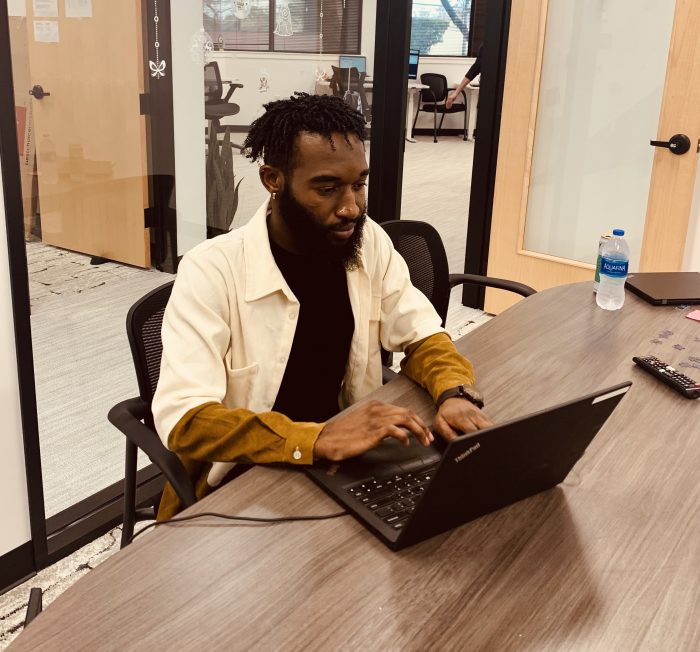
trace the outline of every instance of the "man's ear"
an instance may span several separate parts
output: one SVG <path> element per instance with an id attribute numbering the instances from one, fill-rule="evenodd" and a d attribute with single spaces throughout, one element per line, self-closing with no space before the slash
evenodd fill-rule
<path id="1" fill-rule="evenodd" d="M 278 193 L 284 190 L 285 182 L 285 177 L 280 169 L 270 165 L 265 164 L 260 167 L 259 173 L 261 181 L 266 190 L 271 194 L 274 193 Z"/>

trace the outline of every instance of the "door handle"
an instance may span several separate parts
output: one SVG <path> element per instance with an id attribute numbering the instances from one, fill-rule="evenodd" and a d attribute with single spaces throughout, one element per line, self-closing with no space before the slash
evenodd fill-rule
<path id="1" fill-rule="evenodd" d="M 650 145 L 657 147 L 661 147 L 668 148 L 673 154 L 680 155 L 684 154 L 689 151 L 691 144 L 689 137 L 684 134 L 675 134 L 667 141 L 650 141 Z"/>
<path id="2" fill-rule="evenodd" d="M 45 92 L 42 87 L 43 86 L 38 85 L 34 85 L 32 89 L 28 93 L 40 101 L 44 96 L 50 96 L 50 92 Z"/>

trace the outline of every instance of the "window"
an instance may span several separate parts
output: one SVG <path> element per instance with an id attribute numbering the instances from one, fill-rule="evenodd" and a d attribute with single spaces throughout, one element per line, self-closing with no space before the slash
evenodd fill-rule
<path id="1" fill-rule="evenodd" d="M 475 56 L 481 43 L 483 31 L 483 21 L 475 21 L 485 10 L 485 0 L 413 0 L 412 13 L 411 48 L 420 49 L 421 55 L 446 56 Z"/>
<path id="2" fill-rule="evenodd" d="M 210 35 L 215 45 L 219 44 L 226 50 L 359 54 L 362 13 L 362 0 L 204 0 L 203 5 L 204 28 Z"/>

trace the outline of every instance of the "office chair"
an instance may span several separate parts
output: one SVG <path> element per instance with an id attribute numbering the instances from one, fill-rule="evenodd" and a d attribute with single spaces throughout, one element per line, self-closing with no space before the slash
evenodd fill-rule
<path id="1" fill-rule="evenodd" d="M 513 281 L 473 274 L 453 274 L 449 273 L 447 256 L 439 233 L 433 226 L 425 222 L 400 219 L 388 221 L 381 224 L 391 239 L 394 247 L 407 263 L 412 284 L 427 296 L 441 319 L 441 325 L 445 328 L 451 290 L 458 285 L 473 284 L 507 290 L 519 294 L 524 297 L 530 296 L 536 292 L 532 287 Z M 392 353 L 382 350 L 382 361 L 385 368 L 391 366 Z M 383 368 L 383 379 L 386 383 L 391 377 Z"/>
<path id="2" fill-rule="evenodd" d="M 346 93 L 357 93 L 360 99 L 362 111 L 361 112 L 367 123 L 371 118 L 371 109 L 365 93 L 364 84 L 366 77 L 366 72 L 359 72 L 356 67 L 342 68 L 331 66 L 333 73 L 330 82 L 330 87 L 333 95 L 347 101 Z"/>
<path id="3" fill-rule="evenodd" d="M 167 449 L 156 432 L 151 411 L 151 403 L 159 378 L 162 349 L 161 328 L 164 311 L 172 290 L 174 280 L 149 292 L 135 303 L 128 312 L 126 326 L 139 388 L 139 396 L 118 403 L 108 413 L 108 420 L 126 436 L 124 495 L 124 520 L 120 548 L 131 542 L 136 520 L 155 519 L 157 511 L 157 505 L 150 509 L 136 509 L 137 452 L 140 447 L 160 470 L 173 487 L 184 506 L 192 506 L 196 501 L 194 487 L 184 467 L 176 454 Z"/>
<path id="4" fill-rule="evenodd" d="M 421 83 L 430 87 L 421 90 L 415 117 L 413 123 L 414 130 L 418 116 L 421 111 L 433 113 L 434 123 L 434 143 L 438 142 L 437 133 L 441 128 L 446 114 L 464 112 L 464 127 L 463 140 L 468 140 L 467 109 L 467 102 L 466 93 L 462 89 L 461 94 L 464 98 L 464 103 L 454 103 L 449 110 L 445 104 L 449 91 L 446 76 L 434 73 L 423 73 L 421 77 Z M 438 127 L 437 123 L 437 113 L 443 114 Z"/>
<path id="5" fill-rule="evenodd" d="M 220 119 L 238 114 L 241 107 L 229 100 L 236 89 L 243 88 L 243 84 L 235 82 L 221 80 L 218 62 L 215 61 L 205 64 L 204 69 L 205 118 L 210 124 L 217 136 L 221 128 Z M 223 84 L 229 84 L 229 89 L 224 97 Z M 242 146 L 232 143 L 232 146 L 242 151 Z"/>

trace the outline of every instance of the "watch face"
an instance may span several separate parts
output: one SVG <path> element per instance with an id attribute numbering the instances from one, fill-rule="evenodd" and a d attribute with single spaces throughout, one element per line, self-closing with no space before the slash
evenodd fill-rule
<path id="1" fill-rule="evenodd" d="M 479 407 L 483 407 L 483 398 L 481 394 L 477 391 L 469 387 L 462 385 L 460 388 L 460 393 L 466 398 L 475 404 Z"/>

